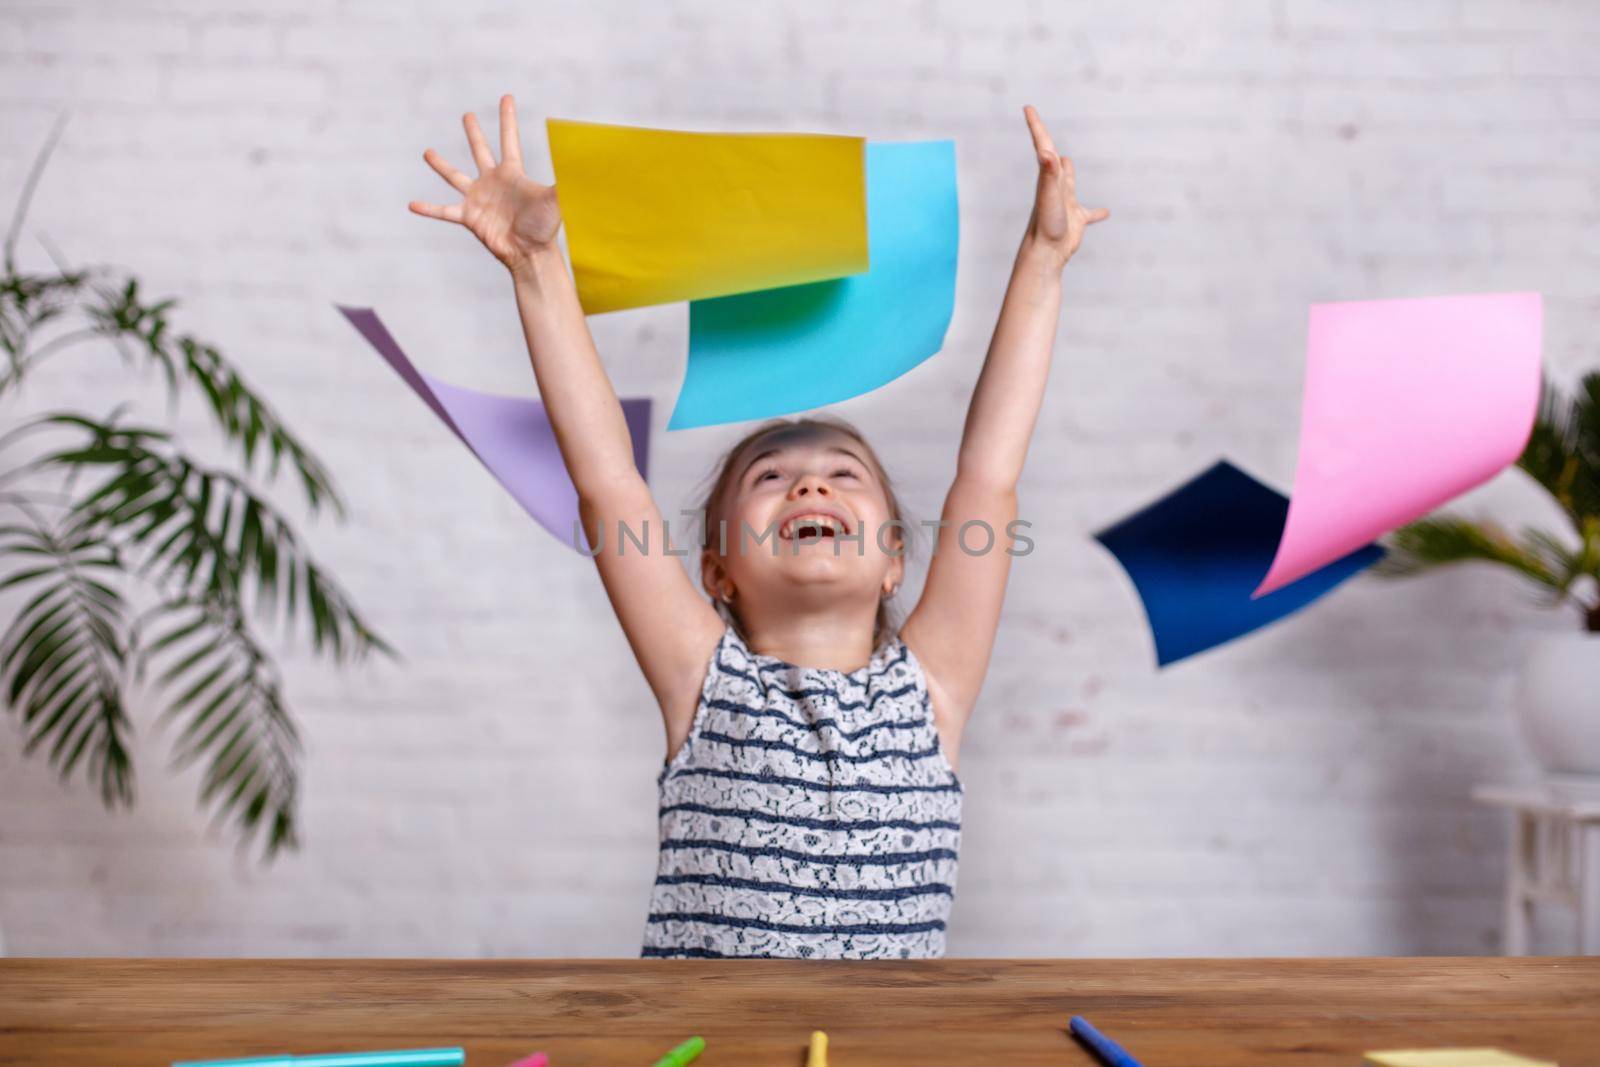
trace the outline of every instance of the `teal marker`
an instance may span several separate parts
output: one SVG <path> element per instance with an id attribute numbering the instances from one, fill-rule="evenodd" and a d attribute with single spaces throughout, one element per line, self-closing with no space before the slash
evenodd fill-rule
<path id="1" fill-rule="evenodd" d="M 287 1054 L 229 1059 L 173 1062 L 172 1067 L 461 1067 L 465 1060 L 463 1048 L 446 1048 L 298 1055 Z"/>
<path id="2" fill-rule="evenodd" d="M 655 1067 L 685 1067 L 698 1056 L 705 1047 L 705 1042 L 701 1037 L 695 1036 L 688 1039 L 673 1049 L 656 1062 Z"/>

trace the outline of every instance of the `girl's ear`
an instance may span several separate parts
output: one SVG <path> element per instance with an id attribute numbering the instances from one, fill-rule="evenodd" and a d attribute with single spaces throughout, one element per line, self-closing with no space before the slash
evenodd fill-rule
<path id="1" fill-rule="evenodd" d="M 726 574 L 721 559 L 707 547 L 702 551 L 701 562 L 701 579 L 703 589 L 714 602 L 723 600 L 723 586 L 727 581 Z"/>

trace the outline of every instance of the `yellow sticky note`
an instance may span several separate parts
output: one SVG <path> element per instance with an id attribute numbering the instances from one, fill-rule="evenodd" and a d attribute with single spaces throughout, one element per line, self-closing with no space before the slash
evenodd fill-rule
<path id="1" fill-rule="evenodd" d="M 1553 1061 L 1537 1060 L 1516 1055 L 1493 1048 L 1435 1048 L 1430 1049 L 1395 1050 L 1364 1053 L 1368 1063 L 1382 1067 L 1558 1067 Z"/>
<path id="2" fill-rule="evenodd" d="M 696 300 L 834 279 L 867 271 L 868 255 L 864 138 L 837 135 L 766 133 L 751 134 L 701 133 L 546 119 L 557 192 L 581 305 L 587 314 L 680 301 Z"/>

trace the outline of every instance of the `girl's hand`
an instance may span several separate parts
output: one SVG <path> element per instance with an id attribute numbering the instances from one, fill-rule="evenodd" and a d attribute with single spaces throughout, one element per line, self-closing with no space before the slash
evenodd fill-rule
<path id="1" fill-rule="evenodd" d="M 1086 227 L 1110 217 L 1107 209 L 1085 209 L 1076 199 L 1074 166 L 1069 158 L 1057 154 L 1052 141 L 1036 110 L 1030 105 L 1023 109 L 1029 125 L 1040 166 L 1035 203 L 1028 224 L 1028 238 L 1057 257 L 1061 266 L 1065 265 L 1080 245 Z"/>
<path id="2" fill-rule="evenodd" d="M 429 148 L 423 159 L 464 197 L 461 203 L 447 206 L 412 200 L 409 206 L 414 213 L 464 225 L 514 274 L 537 253 L 551 247 L 562 222 L 555 187 L 541 184 L 525 176 L 512 95 L 506 94 L 500 100 L 501 161 L 497 165 L 475 114 L 468 112 L 463 121 L 479 177 L 470 179 Z"/>

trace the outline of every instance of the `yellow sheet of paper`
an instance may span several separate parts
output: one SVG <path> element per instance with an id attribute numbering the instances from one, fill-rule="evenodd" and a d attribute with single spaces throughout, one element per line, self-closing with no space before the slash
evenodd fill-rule
<path id="1" fill-rule="evenodd" d="M 864 138 L 834 135 L 766 133 L 754 134 L 697 133 L 547 119 L 549 146 L 579 299 L 587 314 L 818 282 L 866 272 L 868 260 Z"/>
<path id="2" fill-rule="evenodd" d="M 1378 1051 L 1364 1053 L 1368 1063 L 1383 1067 L 1558 1067 L 1553 1061 L 1536 1060 L 1512 1054 L 1493 1048 L 1437 1048 L 1427 1049 Z"/>

